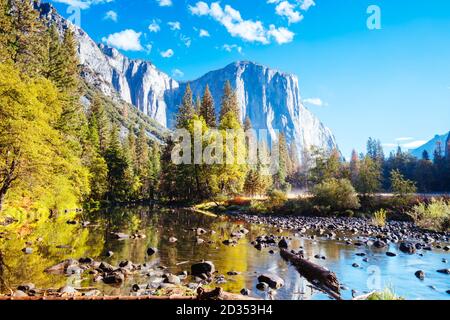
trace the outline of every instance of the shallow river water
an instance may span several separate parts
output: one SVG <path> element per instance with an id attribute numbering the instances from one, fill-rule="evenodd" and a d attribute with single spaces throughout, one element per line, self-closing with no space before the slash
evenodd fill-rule
<path id="1" fill-rule="evenodd" d="M 442 250 L 421 251 L 413 255 L 402 254 L 392 243 L 389 250 L 397 253 L 397 257 L 387 257 L 384 250 L 351 246 L 339 241 L 317 238 L 313 240 L 301 235 L 297 236 L 289 231 L 280 232 L 261 225 L 248 224 L 235 218 L 207 216 L 182 210 L 141 208 L 129 209 L 122 208 L 103 212 L 102 218 L 82 217 L 92 222 L 88 227 L 68 224 L 65 215 L 33 227 L 35 232 L 29 233 L 25 230 L 1 229 L 0 247 L 4 261 L 3 276 L 9 287 L 31 282 L 39 288 L 58 288 L 68 284 L 77 287 L 96 287 L 106 294 L 129 295 L 133 283 L 145 283 L 145 279 L 129 279 L 121 287 L 114 287 L 100 283 L 94 283 L 89 275 L 52 275 L 44 273 L 44 269 L 68 258 L 78 259 L 86 256 L 115 265 L 124 260 L 129 260 L 135 263 L 147 263 L 166 266 L 173 274 L 189 269 L 191 264 L 203 260 L 212 261 L 219 273 L 225 275 L 227 282 L 219 286 L 230 292 L 239 293 L 242 288 L 248 288 L 255 297 L 296 300 L 309 299 L 329 299 L 325 294 L 311 289 L 307 281 L 291 266 L 281 259 L 277 248 L 264 248 L 260 252 L 249 243 L 258 236 L 265 234 L 283 235 L 291 238 L 291 249 L 303 248 L 306 258 L 335 272 L 341 284 L 345 287 L 342 293 L 344 299 L 351 299 L 353 290 L 360 294 L 381 288 L 390 287 L 397 294 L 408 299 L 450 299 L 446 291 L 450 289 L 450 276 L 436 272 L 449 267 L 450 254 Z M 255 288 L 258 275 L 268 272 L 276 274 L 285 280 L 285 285 L 271 297 Z M 238 230 L 242 226 L 251 231 L 234 246 L 225 246 L 222 241 L 229 238 L 231 232 Z M 146 235 L 144 239 L 115 240 L 110 232 L 120 232 L 131 234 L 138 231 Z M 207 229 L 208 233 L 200 237 L 207 241 L 197 245 L 195 228 Z M 423 270 L 427 276 L 422 282 L 413 275 L 418 270 Z M 153 257 L 147 257 L 146 252 L 148 247 L 155 247 L 159 250 Z M 32 247 L 33 254 L 24 254 L 21 250 L 25 247 Z M 228 271 L 238 271 L 240 275 L 228 276 Z M 169 242 L 169 237 L 175 237 L 179 240 L 175 243 Z M 316 255 L 325 256 L 326 259 L 315 259 Z M 366 257 L 357 256 L 356 253 L 365 253 Z M 115 253 L 108 258 L 108 251 Z M 271 255 L 268 250 L 275 250 Z M 354 263 L 360 265 L 356 269 Z"/>

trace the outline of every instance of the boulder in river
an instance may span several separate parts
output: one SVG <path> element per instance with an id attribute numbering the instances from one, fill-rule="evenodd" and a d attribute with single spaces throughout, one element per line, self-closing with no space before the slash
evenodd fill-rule
<path id="1" fill-rule="evenodd" d="M 248 289 L 244 288 L 240 291 L 241 295 L 246 296 L 247 296 L 251 293 L 250 292 Z"/>
<path id="2" fill-rule="evenodd" d="M 270 288 L 274 289 L 278 289 L 284 286 L 284 280 L 280 277 L 274 274 L 268 273 L 266 273 L 259 276 L 258 279 L 259 282 L 263 282 L 268 284 Z"/>
<path id="3" fill-rule="evenodd" d="M 264 282 L 261 282 L 257 284 L 256 287 L 258 290 L 262 291 L 266 291 L 269 287 L 269 285 L 268 284 Z"/>
<path id="4" fill-rule="evenodd" d="M 402 242 L 401 244 L 400 242 L 399 250 L 404 253 L 410 254 L 414 254 L 416 252 L 416 248 L 415 247 L 412 243 L 408 242 Z"/>
<path id="5" fill-rule="evenodd" d="M 425 279 L 425 273 L 421 270 L 419 270 L 415 272 L 415 275 L 418 279 L 423 280 Z"/>
<path id="6" fill-rule="evenodd" d="M 114 272 L 109 274 L 108 274 L 103 277 L 103 282 L 107 284 L 120 284 L 124 282 L 125 278 L 125 277 L 122 273 L 118 272 Z"/>
<path id="7" fill-rule="evenodd" d="M 213 274 L 215 271 L 215 267 L 213 263 L 209 261 L 205 261 L 203 262 L 197 263 L 192 265 L 191 268 L 191 275 L 194 276 L 200 276 L 203 274 Z"/>
<path id="8" fill-rule="evenodd" d="M 386 255 L 390 257 L 394 257 L 398 255 L 397 254 L 392 252 L 386 252 Z"/>
<path id="9" fill-rule="evenodd" d="M 444 274 L 450 275 L 450 269 L 439 269 L 441 270 L 437 270 L 437 272 Z"/>
<path id="10" fill-rule="evenodd" d="M 147 255 L 150 256 L 154 255 L 157 251 L 157 249 L 152 247 L 149 247 L 147 250 Z"/>
<path id="11" fill-rule="evenodd" d="M 115 270 L 115 268 L 111 265 L 105 262 L 101 262 L 100 266 L 99 267 L 100 270 L 104 272 L 111 272 Z"/>
<path id="12" fill-rule="evenodd" d="M 171 274 L 168 274 L 164 275 L 164 283 L 174 284 L 175 285 L 179 285 L 181 282 L 180 278 L 178 276 Z"/>
<path id="13" fill-rule="evenodd" d="M 288 249 L 289 245 L 288 241 L 284 238 L 283 238 L 279 241 L 278 246 L 278 247 L 284 249 Z"/>

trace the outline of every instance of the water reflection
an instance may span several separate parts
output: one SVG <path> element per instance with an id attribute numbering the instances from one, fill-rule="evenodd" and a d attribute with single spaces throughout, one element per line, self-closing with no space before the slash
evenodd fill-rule
<path id="1" fill-rule="evenodd" d="M 155 207 L 151 208 L 118 208 L 86 215 L 82 220 L 90 221 L 90 225 L 84 227 L 79 224 L 74 225 L 67 222 L 78 217 L 68 214 L 53 218 L 43 219 L 28 225 L 12 225 L 0 230 L 0 250 L 3 254 L 4 268 L 0 272 L 6 282 L 1 291 L 6 292 L 8 287 L 14 288 L 19 284 L 31 282 L 39 288 L 58 288 L 68 284 L 77 287 L 96 287 L 108 294 L 129 294 L 133 283 L 146 283 L 146 278 L 130 278 L 122 287 L 113 287 L 99 283 L 94 283 L 92 277 L 85 275 L 73 275 L 69 277 L 44 273 L 44 269 L 68 258 L 90 257 L 116 265 L 125 259 L 136 263 L 147 263 L 164 266 L 174 273 L 189 270 L 191 263 L 203 260 L 211 260 L 220 274 L 224 275 L 227 282 L 221 285 L 225 290 L 238 293 L 242 288 L 249 288 L 255 296 L 270 298 L 267 294 L 256 290 L 257 278 L 263 272 L 274 272 L 284 279 L 286 285 L 272 298 L 297 300 L 308 299 L 329 299 L 326 295 L 313 290 L 305 279 L 299 276 L 298 272 L 280 258 L 276 248 L 268 248 L 258 251 L 251 245 L 251 241 L 263 234 L 280 234 L 275 230 L 259 225 L 250 225 L 224 217 L 211 217 L 181 210 Z M 415 255 L 411 256 L 400 254 L 394 258 L 385 257 L 384 252 L 349 246 L 342 242 L 318 239 L 314 240 L 283 233 L 292 238 L 291 244 L 294 249 L 303 248 L 306 257 L 334 271 L 344 286 L 362 293 L 371 289 L 370 283 L 382 286 L 392 286 L 398 294 L 411 299 L 448 299 L 448 276 L 436 273 L 437 269 L 448 268 L 441 260 L 449 255 L 443 251 L 428 252 L 422 257 Z M 234 246 L 224 246 L 221 241 L 229 238 L 232 232 L 239 230 L 243 225 L 250 232 Z M 111 232 L 145 235 L 137 239 L 116 240 Z M 414 272 L 423 269 L 428 276 L 422 283 L 414 277 Z M 206 241 L 198 244 L 196 228 L 204 228 L 208 233 L 198 236 Z M 146 253 L 148 247 L 158 247 L 158 253 L 149 258 Z M 31 247 L 34 253 L 26 255 L 21 251 L 26 247 Z M 369 262 L 364 262 L 363 257 L 355 256 L 359 252 L 365 252 Z M 351 291 L 346 289 L 343 293 L 344 298 L 351 298 Z M 230 270 L 240 273 L 234 276 L 226 275 Z M 170 236 L 179 239 L 174 244 L 169 241 Z M 315 259 L 315 255 L 324 256 L 327 260 Z M 356 268 L 351 266 L 356 262 L 362 267 Z M 114 253 L 111 257 L 107 256 L 110 251 Z M 270 249 L 275 250 L 274 254 L 269 253 Z"/>

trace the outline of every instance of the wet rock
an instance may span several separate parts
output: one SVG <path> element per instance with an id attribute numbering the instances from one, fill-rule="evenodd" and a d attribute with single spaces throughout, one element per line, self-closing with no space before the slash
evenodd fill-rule
<path id="1" fill-rule="evenodd" d="M 119 233 L 114 233 L 112 234 L 114 238 L 120 240 L 128 239 L 131 237 L 127 234 L 118 232 Z"/>
<path id="2" fill-rule="evenodd" d="M 414 254 L 416 252 L 416 248 L 415 247 L 412 243 L 406 242 L 402 242 L 401 244 L 400 242 L 399 250 L 404 253 L 410 254 Z"/>
<path id="3" fill-rule="evenodd" d="M 178 276 L 171 274 L 166 274 L 164 277 L 164 283 L 174 284 L 175 285 L 179 285 L 181 282 L 180 278 Z"/>
<path id="4" fill-rule="evenodd" d="M 119 263 L 119 267 L 124 269 L 127 270 L 133 270 L 134 268 L 134 266 L 132 262 L 130 261 L 124 260 L 126 261 L 123 261 Z"/>
<path id="5" fill-rule="evenodd" d="M 244 288 L 240 291 L 241 295 L 246 296 L 248 296 L 250 294 L 250 290 L 249 290 L 245 288 Z"/>
<path id="6" fill-rule="evenodd" d="M 278 244 L 278 247 L 284 249 L 288 249 L 289 245 L 288 241 L 284 238 L 280 240 Z"/>
<path id="7" fill-rule="evenodd" d="M 262 291 L 266 291 L 269 287 L 269 285 L 267 283 L 261 282 L 257 284 L 256 287 L 258 290 Z"/>
<path id="8" fill-rule="evenodd" d="M 78 222 L 74 220 L 70 220 L 66 222 L 67 224 L 72 225 L 76 225 L 77 223 Z"/>
<path id="9" fill-rule="evenodd" d="M 443 263 L 447 263 L 448 262 L 447 259 L 443 258 L 442 261 Z"/>
<path id="10" fill-rule="evenodd" d="M 263 274 L 258 277 L 258 281 L 263 283 L 267 283 L 271 289 L 278 289 L 284 286 L 284 280 L 280 277 L 274 274 L 268 273 L 264 273 L 266 274 Z"/>
<path id="11" fill-rule="evenodd" d="M 69 266 L 73 266 L 78 264 L 79 263 L 77 260 L 69 259 L 64 261 L 46 269 L 45 268 L 45 272 L 53 274 L 63 274 Z"/>
<path id="12" fill-rule="evenodd" d="M 436 271 L 438 272 L 439 273 L 450 275 L 450 269 L 441 269 Z"/>
<path id="13" fill-rule="evenodd" d="M 170 237 L 169 240 L 170 243 L 174 243 L 178 241 L 178 239 L 174 237 Z"/>
<path id="14" fill-rule="evenodd" d="M 366 253 L 357 253 L 354 255 L 362 257 L 366 256 Z"/>
<path id="15" fill-rule="evenodd" d="M 369 259 L 368 258 L 364 258 L 362 261 L 367 263 L 368 261 L 369 263 Z"/>
<path id="16" fill-rule="evenodd" d="M 83 257 L 85 258 L 81 258 L 77 261 L 80 263 L 83 264 L 91 264 L 95 261 L 92 258 L 88 257 Z"/>
<path id="17" fill-rule="evenodd" d="M 261 251 L 262 249 L 262 244 L 261 243 L 257 243 L 254 247 L 258 250 Z"/>
<path id="18" fill-rule="evenodd" d="M 227 275 L 231 276 L 235 276 L 240 274 L 240 272 L 234 271 L 231 271 L 227 272 Z"/>
<path id="19" fill-rule="evenodd" d="M 30 292 L 28 291 L 33 290 L 35 289 L 35 285 L 32 283 L 28 283 L 26 284 L 22 284 L 17 287 L 17 290 L 25 292 Z"/>
<path id="20" fill-rule="evenodd" d="M 394 257 L 398 255 L 392 252 L 386 252 L 386 255 L 390 257 Z"/>
<path id="21" fill-rule="evenodd" d="M 376 240 L 375 242 L 374 240 L 373 246 L 376 248 L 385 248 L 387 245 L 384 241 L 380 240 Z"/>
<path id="22" fill-rule="evenodd" d="M 107 257 L 112 257 L 114 254 L 114 252 L 112 251 L 108 251 L 106 254 Z"/>
<path id="23" fill-rule="evenodd" d="M 227 246 L 233 245 L 237 244 L 237 241 L 233 239 L 227 239 L 222 242 L 222 243 Z"/>
<path id="24" fill-rule="evenodd" d="M 149 247 L 147 250 L 147 255 L 150 256 L 155 255 L 153 254 L 157 253 L 157 249 L 152 247 Z"/>
<path id="25" fill-rule="evenodd" d="M 450 290 L 447 290 L 446 293 L 450 295 Z"/>
<path id="26" fill-rule="evenodd" d="M 207 232 L 205 229 L 201 228 L 197 228 L 196 233 L 198 236 L 206 234 Z"/>
<path id="27" fill-rule="evenodd" d="M 12 295 L 12 297 L 20 298 L 23 297 L 28 297 L 28 294 L 20 290 L 16 290 Z"/>
<path id="28" fill-rule="evenodd" d="M 273 250 L 269 250 L 269 254 L 273 255 L 274 253 L 275 255 L 275 251 Z"/>
<path id="29" fill-rule="evenodd" d="M 115 272 L 108 274 L 103 277 L 103 282 L 107 284 L 112 284 L 112 285 L 116 284 L 120 284 L 124 282 L 125 278 L 124 274 L 123 274 L 120 272 Z"/>
<path id="30" fill-rule="evenodd" d="M 213 274 L 215 271 L 215 267 L 213 263 L 209 261 L 205 261 L 203 262 L 197 263 L 192 265 L 191 268 L 191 275 L 196 276 L 200 276 L 203 274 Z"/>
<path id="31" fill-rule="evenodd" d="M 202 244 L 206 241 L 204 239 L 197 237 L 196 242 L 198 244 Z"/>
<path id="32" fill-rule="evenodd" d="M 425 273 L 421 270 L 419 270 L 415 272 L 415 275 L 418 279 L 423 280 L 425 279 Z"/>
<path id="33" fill-rule="evenodd" d="M 79 267 L 80 266 L 76 264 L 74 265 L 70 265 L 66 268 L 65 273 L 68 275 L 80 274 L 83 273 L 84 270 L 83 269 Z"/>
<path id="34" fill-rule="evenodd" d="M 72 287 L 67 285 L 59 289 L 58 292 L 63 295 L 75 295 L 79 293 L 76 289 Z"/>
<path id="35" fill-rule="evenodd" d="M 99 269 L 103 272 L 111 272 L 115 270 L 115 268 L 111 265 L 105 262 L 101 262 L 100 267 L 99 265 Z"/>
<path id="36" fill-rule="evenodd" d="M 26 254 L 31 254 L 33 253 L 33 249 L 29 247 L 25 247 L 27 248 L 22 249 L 22 252 Z"/>
<path id="37" fill-rule="evenodd" d="M 442 249 L 448 252 L 449 250 L 450 252 L 450 246 L 446 246 Z"/>
<path id="38" fill-rule="evenodd" d="M 361 267 L 358 265 L 360 264 L 355 263 L 354 264 L 353 262 L 352 267 L 357 268 Z"/>

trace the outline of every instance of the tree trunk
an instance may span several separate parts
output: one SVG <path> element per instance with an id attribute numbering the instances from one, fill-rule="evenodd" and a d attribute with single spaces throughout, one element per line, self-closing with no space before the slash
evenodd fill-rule
<path id="1" fill-rule="evenodd" d="M 5 199 L 6 193 L 6 191 L 0 190 L 0 212 L 2 212 Z"/>

